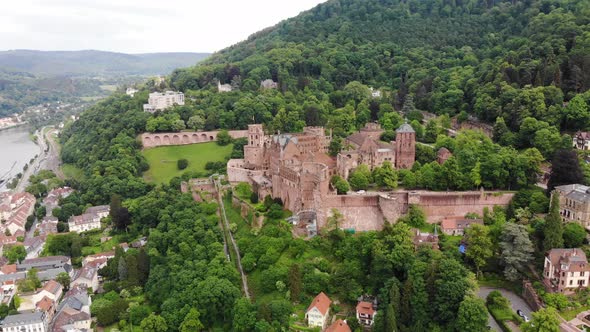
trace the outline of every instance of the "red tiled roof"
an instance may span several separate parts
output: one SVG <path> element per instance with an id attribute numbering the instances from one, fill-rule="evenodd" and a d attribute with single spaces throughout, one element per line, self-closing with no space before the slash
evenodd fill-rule
<path id="1" fill-rule="evenodd" d="M 344 320 L 338 319 L 338 320 L 328 327 L 325 331 L 326 332 L 351 332 L 351 330 L 350 328 Z"/>
<path id="2" fill-rule="evenodd" d="M 321 292 L 314 298 L 307 310 L 307 312 L 308 312 L 315 307 L 319 310 L 322 315 L 326 315 L 332 302 L 329 298 L 325 293 Z"/>
<path id="3" fill-rule="evenodd" d="M 57 295 L 57 294 L 62 287 L 62 285 L 57 282 L 53 280 L 49 280 L 43 287 L 42 289 L 47 291 L 52 294 Z"/>
<path id="4" fill-rule="evenodd" d="M 50 310 L 54 303 L 53 300 L 52 300 L 46 296 L 44 296 L 40 301 L 36 303 L 36 307 L 41 310 L 46 312 Z"/>
<path id="5" fill-rule="evenodd" d="M 375 312 L 374 307 L 373 309 L 373 304 L 368 302 L 362 301 L 358 303 L 356 307 L 356 310 L 358 314 L 363 314 L 373 316 Z"/>
<path id="6" fill-rule="evenodd" d="M 0 271 L 4 274 L 9 274 L 16 273 L 17 269 L 17 268 L 16 264 L 8 264 L 10 265 L 5 265 L 0 268 Z"/>

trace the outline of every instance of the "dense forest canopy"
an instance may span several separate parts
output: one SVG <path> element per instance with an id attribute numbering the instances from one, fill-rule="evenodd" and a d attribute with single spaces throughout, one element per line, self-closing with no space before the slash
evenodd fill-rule
<path id="1" fill-rule="evenodd" d="M 215 87 L 217 80 L 240 88 L 243 99 L 258 91 L 261 80 L 271 78 L 278 82 L 280 91 L 293 93 L 300 104 L 328 101 L 332 109 L 343 107 L 348 100 L 341 93 L 349 82 L 355 81 L 391 92 L 388 97 L 396 109 L 401 109 L 407 95 L 412 95 L 416 108 L 438 114 L 454 115 L 465 111 L 491 123 L 501 115 L 512 130 L 516 130 L 526 117 L 532 116 L 562 129 L 579 129 L 580 125 L 569 120 L 562 104 L 590 88 L 590 6 L 587 1 L 519 1 L 505 2 L 483 1 L 370 1 L 342 0 L 326 2 L 296 17 L 253 35 L 247 40 L 217 53 L 196 67 L 176 70 L 171 77 L 172 86 L 184 91 Z M 219 97 L 213 105 L 232 112 L 236 96 Z M 298 119 L 306 120 L 305 108 L 298 113 Z M 319 108 L 320 113 L 325 115 L 333 110 Z M 227 124 L 222 121 L 216 124 L 222 127 Z M 583 102 L 589 103 L 587 94 Z"/>

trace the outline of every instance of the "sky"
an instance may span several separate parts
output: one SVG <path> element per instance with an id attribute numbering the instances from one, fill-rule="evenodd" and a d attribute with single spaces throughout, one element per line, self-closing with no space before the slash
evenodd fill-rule
<path id="1" fill-rule="evenodd" d="M 168 52 L 214 52 L 243 40 L 253 33 L 312 8 L 325 0 L 2 0 L 2 7 L 0 11 L 0 50 L 23 49 L 48 50 L 85 50 L 90 49 L 129 53 Z"/>

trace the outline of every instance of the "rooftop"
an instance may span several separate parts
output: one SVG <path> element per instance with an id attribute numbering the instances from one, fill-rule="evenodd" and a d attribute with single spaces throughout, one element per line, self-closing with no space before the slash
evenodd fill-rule
<path id="1" fill-rule="evenodd" d="M 324 315 L 327 313 L 332 302 L 329 298 L 324 292 L 320 292 L 312 301 L 310 305 L 307 310 L 308 313 L 311 310 L 315 307 Z"/>
<path id="2" fill-rule="evenodd" d="M 37 312 L 33 313 L 27 313 L 14 315 L 10 315 L 5 318 L 0 325 L 4 328 L 7 327 L 25 325 L 37 323 L 40 323 L 44 321 L 45 314 L 42 312 Z"/>

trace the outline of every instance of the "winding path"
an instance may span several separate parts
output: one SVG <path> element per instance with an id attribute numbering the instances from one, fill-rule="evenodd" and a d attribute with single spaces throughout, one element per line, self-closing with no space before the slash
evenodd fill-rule
<path id="1" fill-rule="evenodd" d="M 508 290 L 500 288 L 489 287 L 481 286 L 478 291 L 478 296 L 485 300 L 489 293 L 495 290 L 499 291 L 502 295 L 509 300 L 512 308 L 514 312 L 521 310 L 527 317 L 532 318 L 532 314 L 533 310 L 526 301 L 516 294 Z M 493 318 L 489 314 L 489 324 L 494 330 L 498 331 L 502 331 L 500 327 Z"/>
<path id="2" fill-rule="evenodd" d="M 223 200 L 221 192 L 221 187 L 218 179 L 213 178 L 213 182 L 214 182 L 217 193 L 217 197 L 220 207 L 221 213 L 224 223 L 225 232 L 228 234 L 232 244 L 235 253 L 237 264 L 238 269 L 241 275 L 242 283 L 244 292 L 246 297 L 250 300 L 250 296 L 248 286 L 247 277 L 242 268 L 240 252 L 232 233 L 231 234 L 229 223 L 227 218 Z"/>

